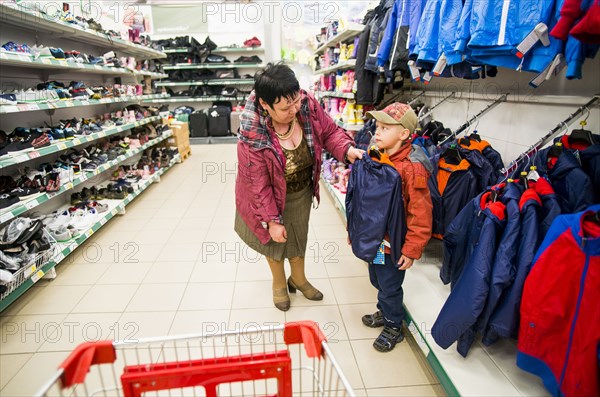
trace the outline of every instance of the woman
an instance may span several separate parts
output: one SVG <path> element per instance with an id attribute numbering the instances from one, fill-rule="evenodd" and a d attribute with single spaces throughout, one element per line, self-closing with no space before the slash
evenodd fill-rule
<path id="1" fill-rule="evenodd" d="M 288 291 L 295 292 L 298 288 L 309 300 L 322 300 L 324 295 L 305 278 L 304 261 L 307 242 L 308 225 L 313 197 L 319 201 L 319 182 L 323 147 L 341 161 L 354 162 L 364 152 L 353 147 L 353 141 L 324 111 L 315 99 L 300 88 L 293 71 L 284 64 L 269 64 L 263 71 L 256 75 L 254 89 L 247 101 L 241 119 L 238 147 L 238 173 L 236 183 L 236 208 L 235 231 L 246 244 L 267 258 L 273 277 L 273 303 L 279 309 L 286 312 L 290 306 Z M 290 261 L 291 275 L 286 284 L 284 265 L 285 257 Z"/>

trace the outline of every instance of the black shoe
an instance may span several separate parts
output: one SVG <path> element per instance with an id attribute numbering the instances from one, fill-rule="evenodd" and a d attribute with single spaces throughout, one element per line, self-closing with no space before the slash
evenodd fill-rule
<path id="1" fill-rule="evenodd" d="M 384 320 L 381 311 L 378 311 L 372 314 L 367 314 L 362 317 L 362 320 L 363 324 L 367 326 L 372 328 L 376 328 L 384 326 Z"/>
<path id="2" fill-rule="evenodd" d="M 404 337 L 400 328 L 397 328 L 388 326 L 384 326 L 383 330 L 374 342 L 373 346 L 377 351 L 384 352 L 388 352 L 394 349 L 395 345 L 403 341 Z"/>

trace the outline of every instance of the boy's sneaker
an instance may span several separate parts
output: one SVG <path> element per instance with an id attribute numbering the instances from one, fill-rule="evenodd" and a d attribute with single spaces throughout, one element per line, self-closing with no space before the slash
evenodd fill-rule
<path id="1" fill-rule="evenodd" d="M 401 328 L 397 328 L 388 326 L 384 326 L 383 330 L 373 343 L 373 347 L 378 351 L 383 352 L 388 352 L 394 349 L 395 345 L 403 341 L 404 340 L 404 336 Z"/>
<path id="2" fill-rule="evenodd" d="M 362 317 L 362 320 L 363 324 L 367 326 L 372 328 L 376 328 L 384 326 L 384 320 L 381 311 L 378 311 L 372 314 L 367 314 Z"/>

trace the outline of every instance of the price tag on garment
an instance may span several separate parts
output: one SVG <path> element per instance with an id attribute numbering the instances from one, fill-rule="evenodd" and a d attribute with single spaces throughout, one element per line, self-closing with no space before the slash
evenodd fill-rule
<path id="1" fill-rule="evenodd" d="M 66 150 L 67 148 L 66 144 L 62 143 L 59 143 L 58 145 L 58 149 L 61 150 Z"/>
<path id="2" fill-rule="evenodd" d="M 36 272 L 36 273 L 31 276 L 31 280 L 35 283 L 41 279 L 45 274 L 41 269 Z"/>
<path id="3" fill-rule="evenodd" d="M 92 236 L 94 234 L 94 230 L 93 229 L 89 229 L 85 234 L 88 238 Z"/>
<path id="4" fill-rule="evenodd" d="M 424 75 L 423 78 L 424 84 L 427 85 L 429 84 L 433 77 L 434 76 L 430 73 L 432 72 L 427 71 Z"/>
<path id="5" fill-rule="evenodd" d="M 420 81 L 421 79 L 420 73 L 418 67 L 417 69 L 416 65 L 414 61 L 409 61 L 408 64 L 411 77 L 414 81 Z"/>
<path id="6" fill-rule="evenodd" d="M 29 159 L 34 159 L 40 157 L 40 153 L 37 151 L 33 151 L 28 154 L 29 155 Z"/>
<path id="7" fill-rule="evenodd" d="M 17 104 L 18 109 L 21 111 L 25 111 L 29 110 L 29 108 L 30 104 Z"/>
<path id="8" fill-rule="evenodd" d="M 445 68 L 447 64 L 447 60 L 446 55 L 442 53 L 435 65 L 433 71 L 434 76 L 438 76 L 442 73 Z"/>
<path id="9" fill-rule="evenodd" d="M 24 273 L 25 278 L 29 278 L 30 276 L 36 272 L 37 268 L 36 264 L 32 265 L 25 270 Z"/>

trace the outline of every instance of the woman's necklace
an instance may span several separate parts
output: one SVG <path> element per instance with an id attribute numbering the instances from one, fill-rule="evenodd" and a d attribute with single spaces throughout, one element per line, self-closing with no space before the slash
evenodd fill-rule
<path id="1" fill-rule="evenodd" d="M 295 130 L 296 118 L 294 118 L 287 132 L 283 134 L 279 134 L 275 129 L 275 132 L 277 136 L 280 140 L 287 140 L 291 138 Z"/>

